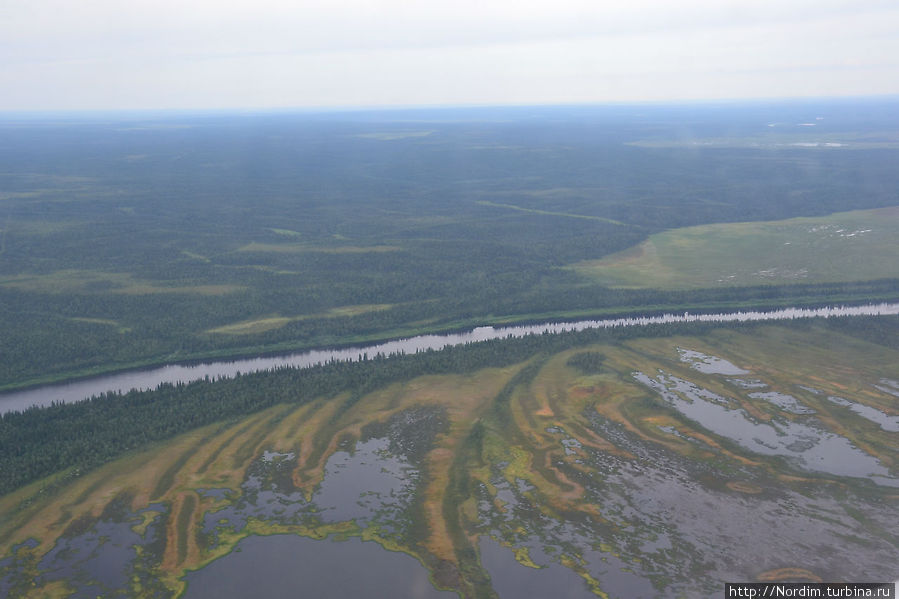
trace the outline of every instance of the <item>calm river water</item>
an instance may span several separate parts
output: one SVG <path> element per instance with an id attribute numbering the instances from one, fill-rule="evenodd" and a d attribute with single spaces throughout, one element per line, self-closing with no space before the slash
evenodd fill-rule
<path id="1" fill-rule="evenodd" d="M 0 394 L 0 413 L 25 409 L 35 405 L 44 406 L 56 402 L 74 402 L 107 392 L 126 392 L 132 389 L 152 389 L 162 383 L 188 382 L 208 377 L 212 379 L 285 367 L 303 368 L 333 360 L 357 360 L 364 355 L 407 353 L 499 338 L 516 337 L 547 332 L 555 333 L 588 329 L 642 326 L 661 323 L 774 321 L 820 317 L 899 315 L 899 303 L 882 303 L 848 307 L 842 306 L 811 309 L 789 308 L 773 311 L 752 311 L 705 314 L 668 314 L 653 316 L 563 322 L 504 327 L 484 326 L 462 333 L 423 335 L 361 347 L 316 350 L 286 355 L 182 365 L 174 364 L 150 369 L 130 371 L 67 383 L 43 386 L 22 391 Z"/>

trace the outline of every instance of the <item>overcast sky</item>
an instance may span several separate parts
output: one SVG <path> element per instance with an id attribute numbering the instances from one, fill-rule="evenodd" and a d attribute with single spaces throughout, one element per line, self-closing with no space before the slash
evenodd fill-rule
<path id="1" fill-rule="evenodd" d="M 899 94 L 899 0 L 235 0 L 0 0 L 0 109 L 248 108 L 550 103 Z"/>

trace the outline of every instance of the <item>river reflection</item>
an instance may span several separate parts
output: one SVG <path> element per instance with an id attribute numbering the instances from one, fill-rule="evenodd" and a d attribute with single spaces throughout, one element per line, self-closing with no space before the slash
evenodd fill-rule
<path id="1" fill-rule="evenodd" d="M 131 371 L 74 382 L 40 387 L 17 392 L 0 394 L 0 413 L 26 409 L 32 406 L 45 406 L 55 402 L 74 402 L 107 392 L 126 392 L 132 389 L 152 389 L 163 383 L 189 382 L 207 377 L 211 379 L 232 377 L 236 374 L 263 371 L 286 367 L 304 368 L 334 360 L 345 361 L 358 360 L 366 355 L 405 353 L 439 349 L 449 346 L 508 337 L 520 337 L 530 334 L 557 333 L 590 329 L 641 326 L 670 323 L 701 322 L 719 323 L 786 320 L 821 317 L 899 315 L 899 303 L 869 305 L 846 307 L 829 307 L 813 309 L 789 308 L 765 312 L 748 311 L 706 314 L 674 314 L 502 327 L 479 327 L 466 332 L 440 335 L 424 335 L 391 341 L 370 346 L 318 350 L 288 355 L 184 365 L 175 364 L 147 370 Z"/>

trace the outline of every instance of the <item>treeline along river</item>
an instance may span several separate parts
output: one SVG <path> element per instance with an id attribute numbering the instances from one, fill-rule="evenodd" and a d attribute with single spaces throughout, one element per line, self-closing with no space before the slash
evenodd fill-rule
<path id="1" fill-rule="evenodd" d="M 595 343 L 616 343 L 632 337 L 701 334 L 724 323 L 742 327 L 776 321 L 799 322 L 817 317 L 828 318 L 837 329 L 849 326 L 853 335 L 860 334 L 891 347 L 899 331 L 895 319 L 882 316 L 899 315 L 899 302 L 856 306 L 706 314 L 672 314 L 588 321 L 549 323 L 501 328 L 481 327 L 462 333 L 417 336 L 364 347 L 312 351 L 293 355 L 193 365 L 173 365 L 146 371 L 129 372 L 63 385 L 47 386 L 0 396 L 0 495 L 54 473 L 58 476 L 44 485 L 56 486 L 122 454 L 206 425 L 248 415 L 282 403 L 304 403 L 326 396 L 340 401 L 334 416 L 347 410 L 368 393 L 392 383 L 426 374 L 467 373 L 490 367 L 507 367 L 532 358 Z"/>
<path id="2" fill-rule="evenodd" d="M 424 335 L 394 340 L 369 346 L 334 349 L 323 349 L 285 355 L 192 364 L 173 364 L 151 369 L 130 371 L 73 382 L 44 386 L 0 395 L 0 414 L 32 407 L 79 401 L 101 394 L 153 389 L 164 383 L 178 384 L 197 380 L 230 378 L 238 374 L 269 371 L 281 368 L 305 368 L 333 361 L 356 361 L 379 355 L 408 354 L 476 342 L 535 334 L 631 327 L 678 323 L 720 323 L 778 321 L 823 317 L 899 315 L 899 302 L 862 305 L 813 308 L 788 308 L 771 311 L 745 311 L 699 314 L 685 313 L 548 323 L 503 327 L 486 326 L 459 333 Z"/>

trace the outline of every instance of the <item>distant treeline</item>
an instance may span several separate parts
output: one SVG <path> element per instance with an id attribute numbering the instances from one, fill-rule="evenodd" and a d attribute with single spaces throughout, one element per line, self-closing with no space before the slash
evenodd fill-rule
<path id="1" fill-rule="evenodd" d="M 538 355 L 548 355 L 567 349 L 594 343 L 617 343 L 628 338 L 685 334 L 700 335 L 722 325 L 702 323 L 677 323 L 634 328 L 600 329 L 502 339 L 405 355 L 390 356 L 376 355 L 357 362 L 334 362 L 306 369 L 285 368 L 219 380 L 205 380 L 184 384 L 162 384 L 155 390 L 105 394 L 85 401 L 13 412 L 0 416 L 0 493 L 7 493 L 27 483 L 64 470 L 64 478 L 79 475 L 124 453 L 208 424 L 244 416 L 280 403 L 299 403 L 347 392 L 351 395 L 344 405 L 344 409 L 369 392 L 393 382 L 407 380 L 423 374 L 466 373 L 489 367 L 501 367 L 519 363 Z M 823 326 L 873 341 L 894 344 L 899 335 L 899 317 L 853 317 L 810 321 L 787 321 L 777 325 L 796 327 Z M 762 324 L 747 323 L 727 325 L 745 330 Z M 602 356 L 588 356 L 590 368 L 600 361 Z"/>
<path id="2" fill-rule="evenodd" d="M 444 119 L 433 111 L 421 122 L 320 115 L 174 116 L 163 122 L 79 122 L 5 126 L 0 144 L 0 386 L 103 369 L 208 355 L 318 346 L 424 327 L 442 329 L 464 321 L 576 310 L 639 309 L 655 305 L 690 307 L 706 302 L 768 302 L 842 299 L 862 288 L 791 286 L 694 292 L 644 292 L 601 288 L 564 267 L 626 249 L 662 230 L 698 224 L 781 219 L 895 205 L 899 179 L 896 150 L 843 150 L 637 147 L 628 142 L 765 136 L 773 133 L 767 125 L 801 109 L 782 105 L 757 113 L 740 107 L 707 114 L 624 109 L 613 118 L 581 108 L 516 112 L 497 121 Z M 826 122 L 868 139 L 895 121 L 895 108 L 861 118 L 835 115 Z M 285 318 L 279 325 L 248 327 L 238 335 L 210 332 L 221 327 L 271 317 Z M 872 294 L 896 291 L 896 282 L 872 286 Z"/>
<path id="3" fill-rule="evenodd" d="M 427 330 L 436 331 L 487 323 L 490 315 L 518 315 L 517 322 L 544 321 L 550 315 L 573 311 L 596 312 L 627 308 L 629 313 L 687 309 L 691 311 L 788 306 L 818 306 L 830 303 L 888 300 L 899 298 L 899 279 L 854 283 L 808 284 L 674 291 L 617 289 L 570 284 L 551 287 L 536 284 L 531 288 L 503 287 L 500 279 L 450 298 L 399 303 L 392 308 L 339 317 L 310 317 L 292 321 L 279 328 L 247 335 L 195 334 L 190 329 L 205 329 L 253 314 L 277 313 L 286 303 L 302 301 L 272 290 L 277 299 L 268 299 L 264 293 L 248 292 L 220 297 L 195 296 L 46 294 L 37 305 L 32 294 L 0 287 L 0 356 L 0 384 L 22 381 L 55 373 L 68 373 L 101 365 L 110 370 L 148 361 L 169 362 L 219 354 L 261 353 L 267 350 L 312 348 L 344 343 L 360 336 L 380 337 L 402 330 L 408 336 L 427 323 Z M 85 317 L 103 319 L 112 316 L 127 326 L 84 321 Z"/>

